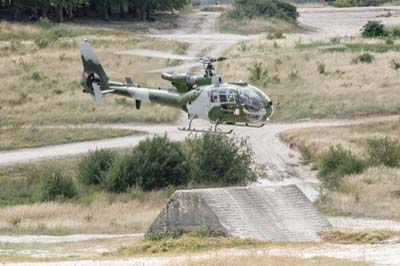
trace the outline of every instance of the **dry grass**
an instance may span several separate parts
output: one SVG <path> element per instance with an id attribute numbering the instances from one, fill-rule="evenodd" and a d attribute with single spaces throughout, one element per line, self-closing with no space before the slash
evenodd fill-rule
<path id="1" fill-rule="evenodd" d="M 97 30 L 85 36 L 85 30 L 65 27 L 76 37 L 62 38 L 52 43 L 47 48 L 39 49 L 33 42 L 12 42 L 0 47 L 0 58 L 4 67 L 0 68 L 0 81 L 2 85 L 0 89 L 0 109 L 2 116 L 0 120 L 0 126 L 18 124 L 32 124 L 36 125 L 47 124 L 65 124 L 70 123 L 148 121 L 155 122 L 172 121 L 177 118 L 179 111 L 162 106 L 144 105 L 141 111 L 136 111 L 132 100 L 123 100 L 117 97 L 108 97 L 100 104 L 93 103 L 90 96 L 82 93 L 80 82 L 82 68 L 78 45 L 80 40 L 87 38 L 92 44 L 110 77 L 115 80 L 123 80 L 127 76 L 132 76 L 135 82 L 140 84 L 170 86 L 168 83 L 163 83 L 157 75 L 143 75 L 144 70 L 165 66 L 165 60 L 154 59 L 113 55 L 114 51 L 137 48 L 152 49 L 166 51 L 182 51 L 182 44 L 171 41 L 158 40 L 126 32 L 122 37 L 120 32 L 112 31 L 107 34 L 96 34 Z M 11 27 L 14 35 L 36 36 L 37 27 L 31 25 L 7 24 L 6 28 Z"/>
<path id="2" fill-rule="evenodd" d="M 365 172 L 358 175 L 352 175 L 344 177 L 337 191 L 327 191 L 323 193 L 317 202 L 318 206 L 326 213 L 334 215 L 349 215 L 359 217 L 363 217 L 380 218 L 400 220 L 400 168 L 378 167 L 370 168 Z M 302 147 L 303 152 L 310 155 L 310 161 L 314 161 L 318 160 L 320 154 L 330 146 L 340 144 L 346 149 L 351 151 L 359 156 L 363 156 L 365 152 L 364 148 L 368 139 L 387 137 L 400 140 L 400 121 L 394 121 L 392 122 L 380 122 L 356 125 L 325 128 L 314 128 L 291 130 L 282 134 L 281 139 L 298 147 Z"/>
<path id="3" fill-rule="evenodd" d="M 400 96 L 398 92 L 397 83 L 399 72 L 391 67 L 392 60 L 397 58 L 397 52 L 373 53 L 375 59 L 371 64 L 359 63 L 354 63 L 352 59 L 358 56 L 360 52 L 324 52 L 313 49 L 305 51 L 293 48 L 298 40 L 286 39 L 282 40 L 268 40 L 240 43 L 231 49 L 227 55 L 229 57 L 241 56 L 267 52 L 268 56 L 259 56 L 255 58 L 244 58 L 236 61 L 222 63 L 218 66 L 218 70 L 224 77 L 226 81 L 248 81 L 261 88 L 271 97 L 275 104 L 274 120 L 294 120 L 304 118 L 348 118 L 371 115 L 396 114 L 400 112 Z M 250 80 L 257 63 L 261 66 L 259 79 Z M 320 73 L 320 65 L 325 65 L 325 71 Z M 354 43 L 362 40 L 353 40 Z"/>
<path id="4" fill-rule="evenodd" d="M 315 257 L 306 259 L 302 258 L 294 257 L 290 257 L 263 255 L 254 255 L 250 256 L 244 256 L 222 257 L 215 256 L 207 259 L 201 260 L 196 261 L 189 259 L 179 264 L 174 263 L 173 265 L 196 266 L 226 266 L 230 265 L 241 266 L 286 266 L 353 266 L 362 266 L 373 265 L 372 263 L 362 262 L 324 257 Z"/>
<path id="5" fill-rule="evenodd" d="M 40 128 L 33 126 L 30 127 L 22 127 L 0 128 L 0 150 L 9 150 L 23 148 L 30 148 L 57 144 L 61 144 L 79 141 L 84 141 L 120 137 L 129 136 L 139 134 L 143 134 L 136 131 L 121 129 L 93 128 Z"/>
<path id="6" fill-rule="evenodd" d="M 295 146 L 296 147 L 304 147 L 311 156 L 311 161 L 315 161 L 319 156 L 323 152 L 331 146 L 340 144 L 345 148 L 359 155 L 363 155 L 366 142 L 370 139 L 388 137 L 394 139 L 400 140 L 400 121 L 384 122 L 377 122 L 357 125 L 347 126 L 330 127 L 328 128 L 324 127 L 300 129 L 290 130 L 280 135 L 282 140 Z"/>
<path id="7" fill-rule="evenodd" d="M 399 233 L 390 231 L 378 230 L 364 230 L 360 231 L 338 230 L 328 230 L 324 231 L 317 232 L 323 241 L 331 243 L 342 244 L 378 244 L 383 242 L 394 236 L 400 235 Z"/>
<path id="8" fill-rule="evenodd" d="M 5 234 L 54 234 L 58 235 L 63 234 L 86 233 L 127 233 L 144 232 L 158 214 L 168 196 L 166 192 L 160 192 L 149 193 L 144 199 L 132 199 L 129 194 L 119 195 L 114 195 L 102 193 L 95 193 L 88 196 L 88 198 L 82 198 L 80 202 L 61 203 L 53 202 L 0 208 L 0 233 Z"/>
<path id="9" fill-rule="evenodd" d="M 334 191 L 324 192 L 317 202 L 320 209 L 329 214 L 336 215 L 347 215 L 357 217 L 361 217 L 400 220 L 400 169 L 396 169 L 384 167 L 372 168 L 359 175 L 352 175 L 344 177 L 340 185 L 340 190 Z"/>

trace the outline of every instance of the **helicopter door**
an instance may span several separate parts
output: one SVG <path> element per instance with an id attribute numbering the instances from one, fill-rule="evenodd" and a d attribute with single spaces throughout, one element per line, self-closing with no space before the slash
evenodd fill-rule
<path id="1" fill-rule="evenodd" d="M 237 112 L 238 100 L 237 92 L 235 90 L 231 89 L 220 89 L 219 92 L 220 103 L 221 109 L 222 114 L 228 114 L 232 115 L 233 114 L 238 115 L 239 113 Z"/>

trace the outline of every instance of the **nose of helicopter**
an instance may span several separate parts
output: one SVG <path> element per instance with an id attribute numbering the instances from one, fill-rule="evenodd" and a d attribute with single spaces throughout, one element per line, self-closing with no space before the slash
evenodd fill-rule
<path id="1" fill-rule="evenodd" d="M 273 103 L 269 98 L 265 103 L 265 109 L 266 113 L 264 122 L 265 121 L 269 121 L 269 120 L 273 114 Z"/>

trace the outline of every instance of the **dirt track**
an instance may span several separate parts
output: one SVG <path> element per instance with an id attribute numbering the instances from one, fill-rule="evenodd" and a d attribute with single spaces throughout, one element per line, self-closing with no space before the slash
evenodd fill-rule
<path id="1" fill-rule="evenodd" d="M 295 128 L 323 126 L 331 126 L 361 123 L 383 118 L 351 120 L 308 121 L 292 123 L 272 123 L 261 129 L 241 128 L 235 128 L 235 132 L 240 135 L 249 137 L 254 149 L 257 163 L 264 171 L 256 185 L 270 185 L 297 184 L 306 194 L 309 198 L 314 199 L 316 195 L 313 185 L 318 182 L 310 171 L 299 163 L 300 155 L 279 140 L 278 135 L 282 132 Z M 379 18 L 389 24 L 394 23 L 400 24 L 400 7 L 386 7 L 384 8 L 363 8 L 341 9 L 325 8 L 311 9 L 299 9 L 301 16 L 298 21 L 316 30 L 307 34 L 296 35 L 292 37 L 313 38 L 323 38 L 357 34 L 359 29 L 368 19 L 372 19 L 387 13 L 389 9 L 394 16 L 386 18 Z M 212 55 L 217 55 L 234 43 L 243 40 L 261 39 L 261 35 L 246 36 L 223 34 L 217 32 L 218 13 L 204 13 L 185 15 L 182 19 L 181 27 L 174 31 L 168 32 L 151 32 L 154 37 L 188 41 L 191 45 L 188 53 L 193 55 L 197 52 L 210 46 L 214 48 Z M 385 244 L 376 246 L 360 245 L 345 246 L 341 245 L 326 245 L 301 249 L 293 249 L 281 248 L 258 251 L 264 254 L 310 257 L 315 256 L 329 256 L 342 258 L 363 259 L 387 265 L 395 265 L 400 259 L 400 246 L 396 244 Z M 136 145 L 145 136 L 137 136 L 114 139 L 77 143 L 40 148 L 4 152 L 0 152 L 0 165 L 25 162 L 38 159 L 83 153 L 98 148 L 108 148 L 127 147 Z M 84 261 L 29 264 L 21 263 L 4 265 L 163 265 L 175 259 L 184 259 L 184 257 L 177 257 L 173 258 L 138 258 L 125 260 L 103 261 Z M 187 123 L 183 117 L 176 125 L 126 125 L 101 125 L 108 127 L 146 130 L 151 134 L 162 134 L 167 133 L 172 139 L 179 140 L 184 139 L 187 134 L 177 130 L 178 125 Z M 350 224 L 354 226 L 366 227 L 367 221 L 349 220 L 338 218 L 335 222 L 342 227 L 346 227 Z M 222 251 L 218 253 L 223 256 L 240 255 L 247 255 L 248 251 Z M 208 123 L 201 121 L 195 121 L 194 126 L 198 128 L 209 127 Z M 389 228 L 381 223 L 369 222 L 370 227 Z M 199 259 L 209 257 L 211 253 L 206 253 L 201 255 L 191 256 L 191 258 Z M 388 117 L 382 119 L 398 119 L 398 117 Z M 0 242 L 6 238 L 0 236 Z M 32 236 L 32 242 L 36 238 Z"/>

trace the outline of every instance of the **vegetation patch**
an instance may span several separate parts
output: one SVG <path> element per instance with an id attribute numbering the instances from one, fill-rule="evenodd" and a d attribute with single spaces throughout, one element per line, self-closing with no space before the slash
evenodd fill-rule
<path id="1" fill-rule="evenodd" d="M 329 42 L 313 42 L 311 43 L 300 43 L 296 44 L 296 48 L 301 49 L 317 49 L 324 52 L 379 52 L 379 53 L 391 51 L 400 51 L 400 44 L 374 43 L 342 43 L 339 45 L 333 45 Z"/>
<path id="2" fill-rule="evenodd" d="M 282 134 L 281 138 L 297 147 L 301 147 L 306 158 L 318 167 L 319 175 L 323 185 L 320 196 L 316 203 L 323 212 L 332 215 L 349 215 L 355 217 L 365 217 L 385 219 L 400 219 L 398 214 L 400 183 L 399 156 L 400 146 L 399 148 L 400 125 L 398 121 L 389 122 L 373 123 L 350 126 L 345 126 L 329 128 L 318 128 L 294 130 Z"/>
<path id="3" fill-rule="evenodd" d="M 400 235 L 399 233 L 390 231 L 378 230 L 369 230 L 355 231 L 333 230 L 322 231 L 318 232 L 318 234 L 324 242 L 339 244 L 378 244 L 394 236 Z"/>
<path id="4" fill-rule="evenodd" d="M 154 238 L 154 239 L 136 243 L 122 248 L 118 251 L 118 255 L 130 256 L 134 255 L 145 254 L 174 253 L 178 253 L 206 251 L 228 248 L 247 248 L 266 247 L 270 245 L 270 242 L 252 239 L 231 238 L 220 236 L 215 236 L 209 235 L 205 232 L 199 230 L 198 232 L 188 233 L 179 233 L 172 237 L 164 238 Z"/>
<path id="5" fill-rule="evenodd" d="M 223 32 L 229 32 L 245 34 L 254 34 L 264 32 L 276 33 L 283 32 L 294 32 L 301 31 L 301 29 L 296 22 L 299 15 L 295 6 L 279 0 L 264 0 L 256 2 L 250 1 L 236 0 L 234 6 L 234 7 L 225 11 L 220 18 L 220 30 Z"/>

